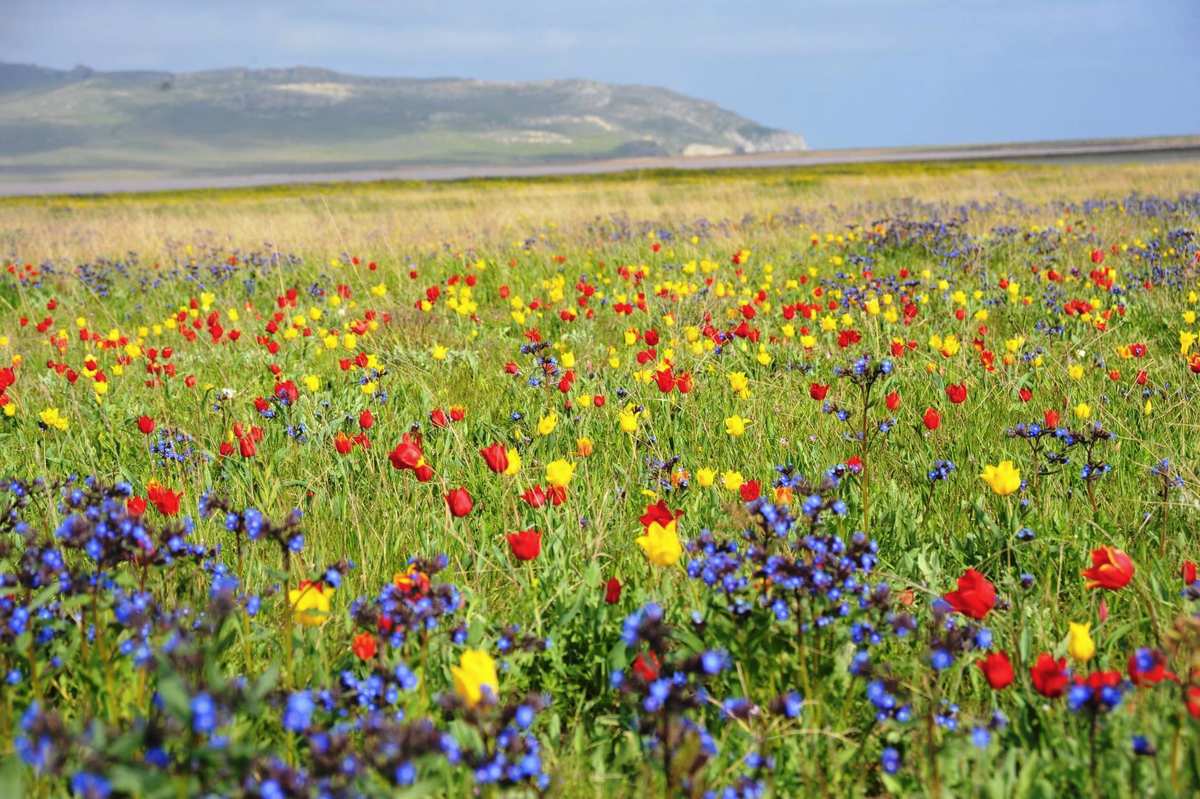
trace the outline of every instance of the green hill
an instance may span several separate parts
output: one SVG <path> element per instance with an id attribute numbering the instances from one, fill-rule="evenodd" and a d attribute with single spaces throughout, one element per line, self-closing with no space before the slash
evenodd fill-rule
<path id="1" fill-rule="evenodd" d="M 290 171 L 329 172 L 419 164 L 504 164 L 642 156 L 666 156 L 789 151 L 806 147 L 798 135 L 762 126 L 710 103 L 659 88 L 575 80 L 510 83 L 455 79 L 362 78 L 309 67 L 261 70 L 228 69 L 178 74 L 154 72 L 102 72 L 80 67 L 67 71 L 0 63 L 0 180 L 219 175 Z"/>

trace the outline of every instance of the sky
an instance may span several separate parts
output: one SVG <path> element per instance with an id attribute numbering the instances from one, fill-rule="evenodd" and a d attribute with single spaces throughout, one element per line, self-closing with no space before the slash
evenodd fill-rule
<path id="1" fill-rule="evenodd" d="M 412 2 L 204 0 L 186 3 L 169 0 L 0 0 L 0 60 L 66 69 L 79 64 L 102 70 L 148 69 L 178 72 L 237 66 L 263 67 L 313 66 L 362 75 L 408 77 L 462 77 L 502 81 L 578 78 L 659 86 L 707 99 L 762 124 L 798 132 L 816 149 L 1200 133 L 1200 2 L 1194 0 L 771 0 L 730 2 L 630 0 L 444 0 Z"/>

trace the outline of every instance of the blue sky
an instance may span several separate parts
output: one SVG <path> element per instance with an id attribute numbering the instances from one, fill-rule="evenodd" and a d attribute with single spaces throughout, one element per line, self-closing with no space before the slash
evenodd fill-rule
<path id="1" fill-rule="evenodd" d="M 711 100 L 757 121 L 801 133 L 814 148 L 981 142 L 1200 132 L 1200 3 L 1196 0 L 780 0 L 717 3 L 640 0 L 580 3 L 569 0 L 488 0 L 417 2 L 203 0 L 193 3 L 86 0 L 0 0 L 0 59 L 63 68 L 193 70 L 231 66 L 271 67 L 307 65 L 366 75 L 471 77 L 492 81 L 573 77 L 658 85 Z"/>

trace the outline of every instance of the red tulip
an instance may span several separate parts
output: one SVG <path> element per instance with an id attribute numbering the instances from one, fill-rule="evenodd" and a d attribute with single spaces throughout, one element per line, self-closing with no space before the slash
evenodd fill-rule
<path id="1" fill-rule="evenodd" d="M 142 414 L 137 421 L 138 428 L 141 433 L 148 436 L 155 428 L 155 420 Z"/>
<path id="2" fill-rule="evenodd" d="M 1128 663 L 1128 674 L 1131 682 L 1138 687 L 1154 686 L 1165 679 L 1177 681 L 1178 676 L 1165 668 L 1166 662 L 1165 655 L 1159 650 L 1147 648 L 1140 649 L 1130 656 Z"/>
<path id="3" fill-rule="evenodd" d="M 507 534 L 506 537 L 514 556 L 521 561 L 532 561 L 540 555 L 542 535 L 541 531 L 535 530 L 528 530 L 515 533 Z"/>
<path id="4" fill-rule="evenodd" d="M 135 496 L 126 501 L 126 506 L 127 514 L 131 516 L 141 516 L 145 511 L 147 504 L 146 499 L 140 498 Z"/>
<path id="5" fill-rule="evenodd" d="M 900 407 L 901 401 L 900 395 L 896 392 L 892 392 L 885 396 L 885 402 L 886 406 L 889 411 L 895 411 Z"/>
<path id="6" fill-rule="evenodd" d="M 593 399 L 593 403 L 594 407 L 599 408 L 603 407 L 605 405 L 606 399 L 604 395 L 596 395 Z"/>
<path id="7" fill-rule="evenodd" d="M 967 390 L 965 383 L 955 384 L 951 383 L 945 390 L 952 403 L 956 404 L 960 404 L 966 400 L 967 396 Z"/>
<path id="8" fill-rule="evenodd" d="M 760 481 L 755 481 L 751 480 L 743 483 L 740 487 L 741 496 L 744 502 L 751 502 L 758 498 L 761 494 L 761 485 Z"/>
<path id="9" fill-rule="evenodd" d="M 1187 691 L 1186 695 L 1185 706 L 1188 713 L 1195 719 L 1200 719 L 1200 686 L 1190 686 Z"/>
<path id="10" fill-rule="evenodd" d="M 1028 388 L 1023 388 L 1019 391 L 1018 395 L 1020 399 L 1024 404 L 1030 401 L 1032 397 L 1032 393 Z"/>
<path id="11" fill-rule="evenodd" d="M 346 455 L 351 452 L 354 441 L 343 432 L 339 432 L 334 440 L 334 445 L 336 452 L 342 455 Z"/>
<path id="12" fill-rule="evenodd" d="M 605 585 L 605 602 L 608 604 L 615 604 L 619 602 L 622 588 L 621 584 L 617 578 L 614 577 L 609 579 Z"/>
<path id="13" fill-rule="evenodd" d="M 164 487 L 155 480 L 151 480 L 147 487 L 147 495 L 149 500 L 162 515 L 172 516 L 178 513 L 183 492 L 176 493 Z"/>
<path id="14" fill-rule="evenodd" d="M 1101 264 L 1104 259 L 1104 254 L 1102 250 L 1098 249 L 1092 251 L 1090 256 L 1091 260 L 1094 264 Z"/>
<path id="15" fill-rule="evenodd" d="M 1124 588 L 1133 578 L 1135 570 L 1134 564 L 1127 554 L 1110 546 L 1105 546 L 1092 551 L 1092 567 L 1080 573 L 1088 579 L 1087 588 L 1102 588 L 1115 591 Z"/>
<path id="16" fill-rule="evenodd" d="M 463 487 L 459 487 L 445 495 L 446 500 L 450 511 L 453 516 L 460 518 L 470 513 L 473 508 L 473 502 L 467 490 Z"/>
<path id="17" fill-rule="evenodd" d="M 1059 413 L 1055 410 L 1046 410 L 1044 413 L 1044 418 L 1045 426 L 1049 428 L 1056 428 L 1060 418 Z"/>
<path id="18" fill-rule="evenodd" d="M 430 419 L 435 428 L 443 428 L 448 424 L 448 420 L 444 412 L 440 409 L 436 409 L 430 412 Z"/>
<path id="19" fill-rule="evenodd" d="M 684 372 L 677 376 L 676 377 L 676 387 L 679 392 L 685 394 L 690 393 L 694 386 L 694 381 L 690 372 Z"/>
<path id="20" fill-rule="evenodd" d="M 647 506 L 644 514 L 638 520 L 647 528 L 656 523 L 664 527 L 676 520 L 684 515 L 684 511 L 680 510 L 673 511 L 666 506 L 665 501 L 660 499 L 656 504 Z"/>
<path id="21" fill-rule="evenodd" d="M 995 588 L 983 575 L 970 567 L 957 581 L 958 590 L 947 594 L 944 598 L 956 611 L 976 620 L 983 620 L 995 605 L 996 597 Z"/>
<path id="22" fill-rule="evenodd" d="M 814 382 L 810 384 L 809 393 L 811 398 L 818 401 L 822 401 L 826 398 L 829 387 L 828 383 L 824 385 Z"/>
<path id="23" fill-rule="evenodd" d="M 977 660 L 977 663 L 990 686 L 995 690 L 1000 690 L 1011 684 L 1014 679 L 1014 672 L 1007 653 L 1003 650 L 997 653 L 989 653 L 986 659 Z"/>
<path id="24" fill-rule="evenodd" d="M 934 408 L 928 408 L 922 418 L 923 423 L 927 430 L 935 431 L 940 427 L 941 421 L 939 413 Z"/>
<path id="25" fill-rule="evenodd" d="M 371 633 L 364 632 L 356 635 L 353 640 L 352 649 L 354 653 L 360 660 L 367 661 L 375 657 L 377 650 L 377 643 L 375 638 Z"/>
<path id="26" fill-rule="evenodd" d="M 495 473 L 503 473 L 509 466 L 509 462 L 506 449 L 503 445 L 497 443 L 479 451 L 485 462 L 490 470 Z"/>
<path id="27" fill-rule="evenodd" d="M 457 422 L 462 421 L 465 417 L 465 408 L 459 405 L 455 405 L 450 408 L 449 416 L 452 422 Z"/>
<path id="28" fill-rule="evenodd" d="M 671 392 L 675 386 L 675 379 L 670 369 L 667 369 L 656 372 L 655 378 L 659 391 L 665 394 Z"/>
<path id="29" fill-rule="evenodd" d="M 536 485 L 531 488 L 526 490 L 519 498 L 527 502 L 531 507 L 538 508 L 545 504 L 547 498 L 540 485 Z"/>
<path id="30" fill-rule="evenodd" d="M 234 451 L 233 445 L 229 442 L 222 442 L 219 446 L 219 452 L 222 457 L 228 457 L 232 455 Z"/>
<path id="31" fill-rule="evenodd" d="M 1145 385 L 1147 381 L 1147 370 L 1138 370 L 1136 376 L 1135 382 L 1139 385 Z"/>
<path id="32" fill-rule="evenodd" d="M 360 413 L 359 420 L 360 427 L 365 430 L 371 428 L 374 423 L 373 415 L 369 409 L 365 409 Z"/>
<path id="33" fill-rule="evenodd" d="M 433 475 L 433 470 L 428 464 L 423 463 L 415 469 L 414 473 L 418 481 L 423 484 L 429 481 Z"/>
<path id="34" fill-rule="evenodd" d="M 1195 563 L 1190 561 L 1184 561 L 1181 570 L 1181 575 L 1185 585 L 1189 586 L 1195 583 L 1197 579 L 1197 567 Z"/>
<path id="35" fill-rule="evenodd" d="M 1030 672 L 1035 691 L 1048 698 L 1056 698 L 1061 696 L 1066 692 L 1069 678 L 1066 668 L 1066 658 L 1061 658 L 1056 661 L 1051 655 L 1044 653 L 1038 655 L 1035 665 L 1030 667 Z"/>
<path id="36" fill-rule="evenodd" d="M 660 667 L 660 662 L 658 656 L 651 652 L 649 653 L 639 653 L 632 666 L 633 671 L 641 677 L 647 682 L 652 682 L 658 678 Z"/>
<path id="37" fill-rule="evenodd" d="M 393 467 L 397 469 L 416 469 L 424 464 L 423 454 L 419 445 L 412 440 L 409 434 L 404 433 L 401 441 L 389 455 L 389 459 Z"/>
<path id="38" fill-rule="evenodd" d="M 256 454 L 256 449 L 254 440 L 251 436 L 247 436 L 239 439 L 239 450 L 242 457 L 245 458 L 254 457 Z"/>

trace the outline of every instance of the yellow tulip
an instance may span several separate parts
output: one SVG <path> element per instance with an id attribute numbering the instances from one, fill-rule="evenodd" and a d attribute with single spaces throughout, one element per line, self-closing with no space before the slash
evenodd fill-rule
<path id="1" fill-rule="evenodd" d="M 995 493 L 1001 496 L 1007 496 L 1018 490 L 1021 484 L 1021 479 L 1019 470 L 1015 468 L 1012 461 L 1004 460 L 997 466 L 987 465 L 984 472 L 980 476 L 992 489 Z"/>
<path id="2" fill-rule="evenodd" d="M 722 481 L 727 490 L 734 491 L 739 490 L 743 483 L 744 479 L 740 472 L 730 470 L 722 474 Z"/>
<path id="3" fill-rule="evenodd" d="M 513 476 L 519 473 L 522 465 L 521 457 L 517 449 L 509 447 L 506 451 L 508 462 L 508 466 L 503 473 L 508 476 Z"/>
<path id="4" fill-rule="evenodd" d="M 546 482 L 552 486 L 565 488 L 571 482 L 575 465 L 564 459 L 559 459 L 546 465 L 545 472 L 545 476 Z"/>
<path id="5" fill-rule="evenodd" d="M 306 626 L 314 626 L 322 624 L 329 618 L 332 597 L 336 591 L 333 587 L 320 582 L 303 581 L 298 588 L 288 590 L 288 598 L 293 610 L 293 617 L 296 623 Z"/>
<path id="6" fill-rule="evenodd" d="M 547 416 L 540 418 L 537 428 L 539 435 L 545 436 L 550 434 L 555 429 L 558 419 L 557 413 L 552 413 Z"/>
<path id="7" fill-rule="evenodd" d="M 675 564 L 679 559 L 682 553 L 682 546 L 677 534 L 677 522 L 673 519 L 665 527 L 656 521 L 646 527 L 643 536 L 636 539 L 636 543 L 641 547 L 653 564 L 660 566 L 670 566 Z"/>
<path id="8" fill-rule="evenodd" d="M 716 470 L 705 467 L 697 470 L 696 475 L 697 484 L 701 487 L 711 487 L 715 481 L 717 474 Z"/>
<path id="9" fill-rule="evenodd" d="M 1071 622 L 1067 648 L 1071 657 L 1080 662 L 1087 662 L 1095 655 L 1095 644 L 1090 635 L 1090 623 L 1079 623 Z"/>
<path id="10" fill-rule="evenodd" d="M 1085 420 L 1089 418 L 1091 414 L 1090 406 L 1085 403 L 1081 403 L 1073 408 L 1076 417 L 1082 420 Z"/>
<path id="11" fill-rule="evenodd" d="M 748 422 L 739 415 L 736 414 L 725 419 L 726 432 L 731 436 L 738 437 L 743 435 Z"/>
<path id="12" fill-rule="evenodd" d="M 463 653 L 458 666 L 451 666 L 451 670 L 456 692 L 469 707 L 475 707 L 485 698 L 485 690 L 489 699 L 495 699 L 498 694 L 498 680 L 495 661 L 485 650 L 468 650 Z"/>

